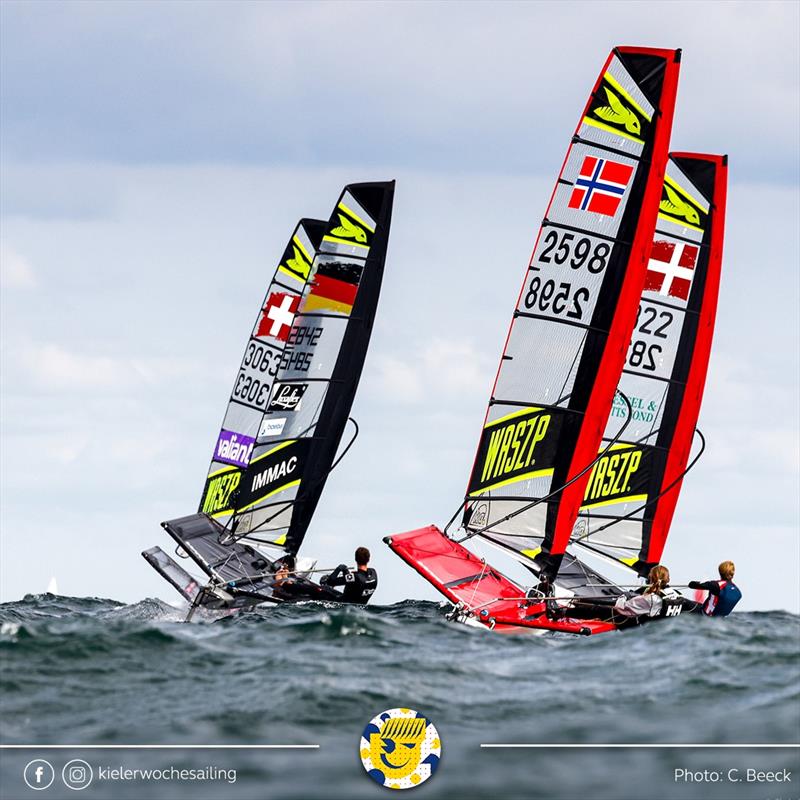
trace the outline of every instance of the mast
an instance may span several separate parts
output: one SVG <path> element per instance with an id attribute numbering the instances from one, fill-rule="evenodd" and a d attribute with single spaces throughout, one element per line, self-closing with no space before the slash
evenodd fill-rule
<path id="1" fill-rule="evenodd" d="M 571 142 L 541 228 L 517 304 L 495 382 L 465 499 L 463 523 L 469 535 L 477 534 L 533 562 L 546 579 L 554 580 L 570 539 L 624 363 L 645 278 L 665 168 L 678 79 L 680 51 L 621 47 L 612 51 L 598 77 Z"/>
<path id="2" fill-rule="evenodd" d="M 230 529 L 237 538 L 246 534 L 250 541 L 273 544 L 296 554 L 302 542 L 336 455 L 357 389 L 373 325 L 381 285 L 391 218 L 394 187 L 393 182 L 350 184 L 343 191 L 326 226 L 303 293 L 287 329 L 287 345 L 283 350 L 261 432 L 254 443 L 251 460 L 229 502 L 235 512 Z"/>

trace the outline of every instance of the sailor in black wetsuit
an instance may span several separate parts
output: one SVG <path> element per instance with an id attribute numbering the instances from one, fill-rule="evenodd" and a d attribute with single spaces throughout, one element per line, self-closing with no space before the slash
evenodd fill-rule
<path id="1" fill-rule="evenodd" d="M 341 602 L 366 605 L 377 588 L 377 572 L 368 566 L 370 555 L 369 549 L 360 546 L 355 552 L 355 557 L 357 568 L 354 572 L 342 563 L 329 575 L 325 576 L 320 580 L 321 584 L 328 587 L 343 586 Z"/>
<path id="2" fill-rule="evenodd" d="M 742 593 L 732 580 L 735 573 L 735 564 L 731 561 L 723 561 L 719 566 L 720 580 L 703 582 L 691 581 L 687 584 L 690 588 L 706 590 L 709 594 L 702 607 L 702 612 L 709 616 L 727 616 L 742 597 Z"/>
<path id="3" fill-rule="evenodd" d="M 295 570 L 296 564 L 294 556 L 290 554 L 286 554 L 285 556 L 274 563 L 275 574 L 274 576 L 273 593 L 277 599 L 288 600 L 301 599 L 304 593 L 295 576 Z"/>

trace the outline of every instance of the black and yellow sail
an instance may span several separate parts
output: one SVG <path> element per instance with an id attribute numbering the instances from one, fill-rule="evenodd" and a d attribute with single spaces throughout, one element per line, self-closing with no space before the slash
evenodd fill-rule
<path id="1" fill-rule="evenodd" d="M 393 182 L 351 184 L 344 188 L 327 223 L 304 219 L 293 233 L 271 281 L 245 348 L 203 489 L 198 513 L 164 523 L 164 528 L 213 581 L 224 583 L 239 596 L 250 592 L 263 599 L 269 593 L 264 571 L 281 553 L 296 554 L 303 541 L 337 453 L 346 426 L 366 356 L 381 287 L 391 219 L 394 188 Z M 165 554 L 149 552 L 144 556 L 163 575 Z M 214 602 L 219 602 L 219 587 L 212 592 Z M 180 570 L 171 569 L 173 586 Z"/>

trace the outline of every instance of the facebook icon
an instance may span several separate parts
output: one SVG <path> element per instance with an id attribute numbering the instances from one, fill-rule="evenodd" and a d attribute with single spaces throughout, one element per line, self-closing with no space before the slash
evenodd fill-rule
<path id="1" fill-rule="evenodd" d="M 41 790 L 46 789 L 53 783 L 54 777 L 54 770 L 52 766 L 47 760 L 37 759 L 28 763 L 24 770 L 23 777 L 26 784 L 29 788 L 36 790 Z"/>

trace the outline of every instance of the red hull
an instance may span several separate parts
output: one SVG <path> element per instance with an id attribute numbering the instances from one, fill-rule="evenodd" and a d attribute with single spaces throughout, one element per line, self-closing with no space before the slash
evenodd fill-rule
<path id="1" fill-rule="evenodd" d="M 568 618 L 553 620 L 547 617 L 544 603 L 532 601 L 525 596 L 525 590 L 458 543 L 448 538 L 436 526 L 432 526 L 390 536 L 384 539 L 391 549 L 434 586 L 465 615 L 493 630 L 510 632 L 522 629 L 533 629 L 590 635 L 616 630 L 614 623 L 600 620 L 581 620 Z"/>

